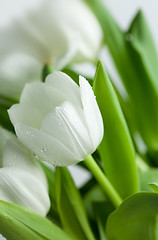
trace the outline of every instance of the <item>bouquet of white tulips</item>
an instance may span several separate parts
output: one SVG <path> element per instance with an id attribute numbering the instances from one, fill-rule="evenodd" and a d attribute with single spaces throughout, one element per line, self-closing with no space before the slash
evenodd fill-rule
<path id="1" fill-rule="evenodd" d="M 153 39 L 144 15 L 140 10 L 135 16 L 127 32 L 122 31 L 119 26 L 106 7 L 102 0 L 41 0 L 36 8 L 26 9 L 23 14 L 9 24 L 6 28 L 0 29 L 0 234 L 8 240 L 137 240 L 144 239 L 149 240 L 158 239 L 158 86 L 157 82 L 158 72 L 158 59 Z M 124 88 L 124 93 L 120 90 L 106 70 L 104 64 L 99 59 L 100 50 L 105 44 L 113 60 L 114 65 L 120 76 L 120 80 Z M 91 177 L 81 186 L 76 186 L 68 167 L 76 164 Z M 96 74 L 80 73 L 78 65 L 89 61 Z"/>

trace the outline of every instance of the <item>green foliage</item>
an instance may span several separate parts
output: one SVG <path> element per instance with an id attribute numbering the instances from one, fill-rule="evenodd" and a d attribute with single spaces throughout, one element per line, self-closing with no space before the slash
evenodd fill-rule
<path id="1" fill-rule="evenodd" d="M 150 183 L 149 185 L 153 190 L 154 192 L 158 193 L 158 184 L 154 183 Z"/>
<path id="2" fill-rule="evenodd" d="M 68 75 L 75 81 L 78 86 L 79 84 L 79 75 L 81 75 L 73 70 L 74 69 L 69 68 L 65 68 L 61 70 L 63 71 L 62 72 L 66 73 Z M 93 84 L 93 80 L 91 78 L 87 78 L 86 76 L 86 79 L 89 83 L 91 86 Z"/>
<path id="3" fill-rule="evenodd" d="M 146 171 L 143 171 L 139 173 L 140 189 L 142 191 L 153 192 L 152 187 L 151 189 L 151 184 L 158 184 L 158 169 L 156 168 L 151 168 Z"/>
<path id="4" fill-rule="evenodd" d="M 137 193 L 126 200 L 122 203 L 118 209 L 109 216 L 107 223 L 106 229 L 108 240 L 141 240 L 139 239 L 148 240 L 157 240 L 158 238 L 157 224 L 158 208 L 158 194 L 156 193 Z"/>
<path id="5" fill-rule="evenodd" d="M 10 131 L 14 132 L 14 127 L 13 127 L 9 118 L 7 110 L 12 106 L 12 105 L 17 103 L 17 100 L 9 98 L 3 97 L 5 96 L 0 96 L 0 126 L 4 127 L 5 128 Z"/>
<path id="6" fill-rule="evenodd" d="M 113 206 L 110 202 L 106 201 L 101 201 L 103 202 L 94 202 L 93 204 L 93 208 L 96 219 L 97 224 L 98 226 L 99 234 L 100 238 L 98 239 L 103 240 L 107 240 L 107 238 L 105 234 L 105 225 L 107 220 L 107 216 L 108 217 L 110 213 L 114 211 L 114 207 Z"/>
<path id="7" fill-rule="evenodd" d="M 104 166 L 104 170 L 107 176 L 113 185 L 120 194 L 124 198 L 131 194 L 135 193 L 138 189 L 138 183 L 136 166 L 135 161 L 135 154 L 133 145 L 127 125 L 123 114 L 117 97 L 112 85 L 102 64 L 99 62 L 95 76 L 93 89 L 96 96 L 97 101 L 102 114 L 104 125 L 104 136 L 101 145 L 99 146 L 99 150 L 100 156 Z"/>
<path id="8" fill-rule="evenodd" d="M 2 201 L 0 201 L 0 234 L 1 234 L 9 240 L 27 240 L 31 239 L 36 240 L 71 240 L 71 238 L 66 235 L 63 231 L 51 222 L 45 218 L 40 216 L 37 214 L 29 210 L 18 205 Z"/>
<path id="9" fill-rule="evenodd" d="M 0 233 L 9 240 L 77 240 L 141 240 L 158 240 L 158 169 L 154 168 L 148 168 L 143 171 L 139 171 L 139 177 L 137 171 L 135 157 L 135 151 L 127 123 L 135 140 L 135 132 L 140 135 L 147 147 L 148 153 L 145 158 L 152 157 L 154 163 L 157 163 L 158 147 L 158 59 L 153 39 L 149 28 L 143 13 L 139 11 L 133 20 L 130 27 L 127 32 L 123 32 L 107 9 L 102 0 L 85 0 L 91 8 L 99 21 L 103 31 L 105 42 L 113 59 L 116 68 L 120 76 L 128 96 L 128 99 L 123 99 L 115 90 L 101 62 L 99 62 L 96 72 L 94 83 L 91 79 L 87 79 L 93 87 L 100 110 L 102 114 L 104 125 L 104 137 L 97 151 L 93 154 L 96 161 L 104 171 L 109 182 L 116 190 L 124 200 L 120 206 L 114 211 L 114 207 L 105 195 L 102 189 L 93 178 L 79 191 L 76 187 L 70 174 L 67 168 L 61 167 L 57 167 L 55 172 L 40 162 L 46 175 L 48 182 L 51 207 L 48 217 L 52 222 L 25 208 L 8 202 L 0 201 Z M 0 96 L 0 125 L 14 132 L 14 130 L 8 117 L 7 109 L 19 100 L 7 98 Z M 66 67 L 62 71 L 69 75 L 79 85 L 79 73 L 74 71 L 72 68 Z M 45 77 L 55 70 L 50 65 L 46 64 L 42 71 L 42 81 L 45 81 Z M 119 99 L 123 107 L 124 115 L 120 106 Z M 1 146 L 3 143 L 3 139 L 1 139 Z M 124 113 L 127 116 L 125 121 Z M 3 153 L 1 148 L 1 158 Z M 98 165 L 94 165 L 95 170 Z M 83 163 L 79 163 L 84 167 Z M 142 193 L 135 193 L 138 191 Z"/>
<path id="10" fill-rule="evenodd" d="M 9 118 L 7 110 L 8 110 L 8 107 L 1 105 L 0 106 L 0 125 L 10 131 L 14 132 L 14 129 Z"/>
<path id="11" fill-rule="evenodd" d="M 126 88 L 129 98 L 132 115 L 135 121 L 137 129 L 140 133 L 150 152 L 158 152 L 158 89 L 157 85 L 158 67 L 158 60 L 155 47 L 152 38 L 151 33 L 144 16 L 142 12 L 139 11 L 132 23 L 130 28 L 125 34 L 120 28 L 101 0 L 85 0 L 89 5 L 97 17 L 99 21 L 102 28 L 104 34 L 104 38 L 112 57 L 118 72 L 120 75 L 125 88 Z"/>
<path id="12" fill-rule="evenodd" d="M 107 199 L 101 187 L 97 184 L 96 184 L 92 186 L 87 192 L 83 198 L 83 202 L 87 213 L 89 217 L 90 218 L 94 220 L 96 220 L 96 216 L 94 212 L 94 208 L 93 203 L 97 201 L 98 202 L 108 201 L 107 200 Z"/>
<path id="13" fill-rule="evenodd" d="M 65 167 L 59 168 L 60 167 L 56 168 L 56 194 L 58 211 L 60 216 L 61 222 L 64 229 L 74 240 L 86 240 L 91 239 L 91 240 L 95 239 L 91 230 L 86 214 L 81 197 L 78 191 L 68 170 Z"/>
<path id="14" fill-rule="evenodd" d="M 45 173 L 47 179 L 49 190 L 49 196 L 51 204 L 50 210 L 47 217 L 51 219 L 54 222 L 59 225 L 60 225 L 60 221 L 59 216 L 57 209 L 56 197 L 55 190 L 56 183 L 55 182 L 55 171 L 54 171 L 47 166 L 43 163 L 40 161 L 39 161 Z"/>
<path id="15" fill-rule="evenodd" d="M 45 82 L 46 77 L 51 73 L 52 73 L 54 69 L 53 69 L 51 65 L 47 64 L 45 64 L 42 71 L 42 81 Z"/>

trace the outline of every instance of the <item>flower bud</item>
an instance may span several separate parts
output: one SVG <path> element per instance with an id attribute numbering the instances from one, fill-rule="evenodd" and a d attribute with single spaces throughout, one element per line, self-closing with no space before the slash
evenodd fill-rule
<path id="1" fill-rule="evenodd" d="M 46 178 L 44 173 L 40 165 L 35 158 L 32 153 L 27 150 L 16 138 L 16 137 L 11 134 L 4 129 L 0 128 L 0 137 L 4 139 L 0 143 L 0 147 L 3 148 L 3 152 L 1 158 L 2 167 L 0 169 L 0 199 L 5 201 L 15 203 L 26 207 L 38 213 L 43 216 L 45 216 L 49 210 L 50 206 L 50 202 L 48 194 L 48 187 Z M 11 140 L 6 140 L 11 138 Z"/>
<path id="2" fill-rule="evenodd" d="M 88 82 L 81 75 L 79 81 L 80 87 L 68 76 L 61 72 L 55 72 L 47 77 L 45 83 L 32 83 L 25 85 L 19 104 L 15 104 L 10 108 L 9 113 L 10 118 L 15 128 L 16 133 L 20 141 L 39 157 L 44 160 L 58 166 L 68 166 L 83 160 L 87 155 L 93 153 L 101 142 L 103 135 L 103 124 L 101 114 L 91 87 Z"/>

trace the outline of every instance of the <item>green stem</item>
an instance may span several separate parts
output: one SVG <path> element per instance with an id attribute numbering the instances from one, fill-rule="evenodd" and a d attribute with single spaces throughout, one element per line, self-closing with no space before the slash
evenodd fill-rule
<path id="1" fill-rule="evenodd" d="M 47 74 L 48 75 L 54 71 L 53 67 L 51 65 L 47 64 L 45 64 L 42 71 L 42 80 L 44 83 L 46 76 L 47 78 Z"/>
<path id="2" fill-rule="evenodd" d="M 116 207 L 117 207 L 121 204 L 122 200 L 121 198 L 110 182 L 104 174 L 91 155 L 89 155 L 85 158 L 84 162 L 93 174 L 96 179 L 101 186 L 104 191 L 114 205 Z"/>

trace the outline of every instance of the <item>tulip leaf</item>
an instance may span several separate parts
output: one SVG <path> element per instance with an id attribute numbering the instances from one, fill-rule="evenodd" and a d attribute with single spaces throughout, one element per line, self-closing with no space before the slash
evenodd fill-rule
<path id="1" fill-rule="evenodd" d="M 96 96 L 97 101 L 102 114 L 104 125 L 104 136 L 98 150 L 99 150 L 100 156 L 104 166 L 104 170 L 107 176 L 113 185 L 123 198 L 124 198 L 131 194 L 135 193 L 138 189 L 138 180 L 135 159 L 135 153 L 133 145 L 129 131 L 123 114 L 116 94 L 105 70 L 101 62 L 99 62 L 95 76 L 93 89 Z"/>
<path id="2" fill-rule="evenodd" d="M 56 168 L 56 191 L 57 203 L 58 211 L 60 216 L 61 222 L 65 231 L 75 240 L 86 240 L 91 239 L 91 240 L 95 239 L 89 225 L 88 221 L 82 201 L 81 197 L 77 189 L 69 172 L 67 168 L 61 167 L 63 168 Z"/>
<path id="3" fill-rule="evenodd" d="M 81 186 L 80 191 L 82 197 L 84 197 L 91 189 L 92 188 L 97 184 L 96 180 L 93 175 L 92 177 L 91 175 L 91 178 Z"/>
<path id="4" fill-rule="evenodd" d="M 105 194 L 100 186 L 101 185 L 95 184 L 85 195 L 83 198 L 83 202 L 86 210 L 86 212 L 90 220 L 91 225 L 95 234 L 96 239 L 100 239 L 100 240 L 104 239 L 105 233 L 105 223 L 104 225 L 104 229 L 103 231 L 103 226 L 100 217 L 100 212 L 98 211 L 98 207 L 100 210 L 100 205 L 104 205 L 102 204 L 103 202 L 105 203 L 103 208 L 111 212 L 112 211 L 114 210 L 112 203 L 108 202 L 107 198 L 106 198 Z M 109 207 L 108 203 L 113 207 L 112 210 Z M 96 203 L 97 201 L 98 205 L 94 203 Z"/>
<path id="5" fill-rule="evenodd" d="M 104 34 L 105 40 L 119 74 L 120 74 L 122 80 L 130 99 L 132 115 L 135 117 L 136 126 L 148 148 L 150 152 L 157 151 L 158 135 L 158 105 L 157 96 L 158 90 L 157 86 L 158 66 L 158 62 L 155 48 L 149 28 L 141 11 L 139 11 L 132 24 L 128 32 L 124 33 L 120 28 L 117 23 L 107 9 L 104 3 L 100 0 L 85 0 L 89 5 L 98 19 L 102 28 Z"/>
<path id="6" fill-rule="evenodd" d="M 137 193 L 124 201 L 117 210 L 112 213 L 109 217 L 107 222 L 106 229 L 108 240 L 138 240 L 143 239 L 145 240 L 158 239 L 158 227 L 157 223 L 158 209 L 158 194 L 156 193 Z"/>
<path id="7" fill-rule="evenodd" d="M 156 168 L 151 168 L 146 171 L 143 171 L 139 173 L 139 174 L 140 190 L 142 191 L 153 192 L 153 190 L 154 190 L 152 186 L 154 185 L 152 184 L 156 185 L 154 184 L 158 185 L 158 169 Z"/>
<path id="8" fill-rule="evenodd" d="M 158 193 L 158 184 L 152 183 L 151 183 L 148 185 L 152 188 L 154 192 Z"/>
<path id="9" fill-rule="evenodd" d="M 105 226 L 107 219 L 107 218 L 112 211 L 114 211 L 114 208 L 112 204 L 111 203 L 111 202 L 104 201 L 100 202 L 96 201 L 97 202 L 93 202 L 93 207 L 94 213 L 96 217 L 96 221 L 98 225 L 98 227 L 100 238 L 98 239 L 103 240 L 107 240 L 107 238 L 105 234 Z"/>
<path id="10" fill-rule="evenodd" d="M 14 104 L 18 103 L 17 102 L 16 100 L 2 96 L 0 96 L 0 125 L 9 130 L 13 132 L 14 132 L 14 128 L 9 118 L 7 110 Z"/>
<path id="11" fill-rule="evenodd" d="M 130 43 L 131 45 L 138 54 L 141 59 L 140 60 L 144 66 L 144 70 L 148 71 L 149 79 L 155 88 L 158 90 L 158 83 L 157 79 L 158 73 L 158 60 L 156 48 L 152 37 L 151 33 L 144 15 L 141 10 L 139 10 L 135 18 L 134 18 L 129 30 L 128 31 L 129 36 L 131 39 Z"/>
<path id="12" fill-rule="evenodd" d="M 76 83 L 78 86 L 79 84 L 79 76 L 80 74 L 74 70 L 70 68 L 65 68 L 61 70 L 63 71 L 62 72 L 66 73 L 66 74 L 72 78 Z M 84 76 L 89 83 L 91 86 L 93 82 L 94 81 L 90 78 L 88 78 Z"/>
<path id="13" fill-rule="evenodd" d="M 54 171 L 44 164 L 43 162 L 39 161 L 45 173 L 47 179 L 49 190 L 49 196 L 51 204 L 50 210 L 47 217 L 57 224 L 60 225 L 60 221 L 59 216 L 57 209 L 56 199 L 55 194 L 55 171 Z"/>
<path id="14" fill-rule="evenodd" d="M 68 68 L 64 68 L 62 71 L 72 78 L 79 86 L 79 74 L 72 70 L 73 69 Z"/>
<path id="15" fill-rule="evenodd" d="M 0 201 L 0 234 L 1 234 L 8 239 L 6 240 L 22 240 L 20 239 L 27 240 L 31 239 L 36 240 L 71 240 L 71 238 L 59 228 L 54 224 L 45 218 L 40 216 L 37 214 L 29 210 L 18 205 L 2 201 Z"/>
<path id="16" fill-rule="evenodd" d="M 83 202 L 87 213 L 89 217 L 90 218 L 94 220 L 95 220 L 95 216 L 96 218 L 93 208 L 93 202 L 99 201 L 98 202 L 106 201 L 107 199 L 101 187 L 99 186 L 101 185 L 96 184 L 90 188 L 87 192 L 83 198 Z"/>

